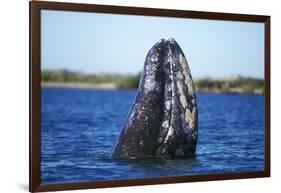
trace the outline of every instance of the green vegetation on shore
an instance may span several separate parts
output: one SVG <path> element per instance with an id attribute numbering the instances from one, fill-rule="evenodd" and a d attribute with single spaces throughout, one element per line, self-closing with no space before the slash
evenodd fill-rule
<path id="1" fill-rule="evenodd" d="M 43 70 L 41 73 L 41 79 L 42 83 L 61 83 L 59 84 L 73 83 L 82 84 L 99 85 L 111 83 L 117 88 L 122 89 L 136 89 L 138 86 L 141 74 L 142 73 L 138 73 L 134 75 L 107 74 L 87 74 L 65 70 Z M 202 92 L 214 92 L 237 93 L 251 93 L 264 94 L 264 81 L 261 79 L 250 78 L 248 77 L 236 76 L 236 77 L 220 79 L 207 78 L 202 78 L 194 80 L 196 90 Z"/>
<path id="2" fill-rule="evenodd" d="M 250 93 L 263 94 L 264 92 L 264 80 L 260 79 L 246 77 L 240 76 L 234 76 L 236 77 L 222 79 L 204 78 L 199 79 L 195 80 L 195 87 L 198 91 L 207 92 L 215 92 L 234 93 Z"/>
<path id="3" fill-rule="evenodd" d="M 125 89 L 134 89 L 138 87 L 140 77 L 141 73 L 139 73 L 135 75 L 130 75 L 108 74 L 87 74 L 65 70 L 42 70 L 41 75 L 41 79 L 42 83 L 72 83 L 87 84 L 98 85 L 108 83 L 112 83 L 114 84 L 116 88 Z"/>

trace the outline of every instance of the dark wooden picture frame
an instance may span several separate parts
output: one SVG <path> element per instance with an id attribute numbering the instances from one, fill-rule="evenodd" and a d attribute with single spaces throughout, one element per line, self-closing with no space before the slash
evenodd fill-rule
<path id="1" fill-rule="evenodd" d="M 85 4 L 50 2 L 31 1 L 29 6 L 30 12 L 30 69 L 30 99 L 29 97 L 30 119 L 30 141 L 29 146 L 30 150 L 29 159 L 30 161 L 29 166 L 30 170 L 29 179 L 29 191 L 34 192 L 83 189 L 95 188 L 112 187 L 159 184 L 204 181 L 221 180 L 234 179 L 268 177 L 270 176 L 270 16 L 221 13 L 193 11 L 173 10 L 163 9 L 110 6 Z M 264 116 L 265 120 L 264 131 L 264 171 L 235 173 L 213 174 L 169 177 L 158 177 L 138 179 L 100 181 L 90 182 L 81 182 L 54 184 L 40 184 L 40 117 L 41 107 L 40 74 L 41 70 L 40 63 L 41 58 L 40 53 L 41 44 L 40 39 L 40 12 L 42 9 L 53 10 L 61 10 L 87 12 L 111 13 L 120 14 L 142 15 L 153 16 L 187 18 L 208 19 L 217 20 L 240 21 L 259 22 L 265 24 L 264 39 L 264 83 L 265 90 L 264 94 L 265 98 L 265 112 Z"/>

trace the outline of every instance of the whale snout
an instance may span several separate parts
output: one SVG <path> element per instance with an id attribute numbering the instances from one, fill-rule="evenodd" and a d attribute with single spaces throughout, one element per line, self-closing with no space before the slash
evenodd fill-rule
<path id="1" fill-rule="evenodd" d="M 166 39 L 160 39 L 149 51 L 146 57 L 143 71 L 138 90 L 137 95 L 119 137 L 114 147 L 112 156 L 116 158 L 142 158 L 154 156 L 161 157 L 189 157 L 194 156 L 198 137 L 198 114 L 196 96 L 194 90 L 194 86 L 189 67 L 184 54 L 180 47 L 173 37 Z"/>

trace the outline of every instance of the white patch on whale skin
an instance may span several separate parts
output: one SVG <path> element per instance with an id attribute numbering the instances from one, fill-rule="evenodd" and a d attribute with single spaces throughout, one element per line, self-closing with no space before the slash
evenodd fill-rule
<path id="1" fill-rule="evenodd" d="M 164 141 L 164 143 L 168 143 L 167 142 L 174 133 L 174 128 L 171 126 L 173 125 L 169 125 L 168 131 Z M 175 102 L 173 98 L 172 97 L 171 104 L 171 108 L 175 103 Z M 170 124 L 173 122 L 173 116 L 171 116 L 170 119 Z"/>
<path id="2" fill-rule="evenodd" d="M 179 80 L 183 80 L 183 75 L 180 70 L 179 72 L 178 70 L 177 76 Z"/>
<path id="3" fill-rule="evenodd" d="M 158 59 L 157 54 L 155 55 L 153 55 L 150 59 L 151 62 L 158 62 Z"/>
<path id="4" fill-rule="evenodd" d="M 185 96 L 184 95 L 180 95 L 180 101 L 183 107 L 186 108 L 187 106 L 187 100 Z"/>
<path id="5" fill-rule="evenodd" d="M 168 91 L 171 92 L 172 90 L 171 86 L 169 86 Z"/>
<path id="6" fill-rule="evenodd" d="M 184 56 L 180 53 L 179 56 L 179 62 L 181 65 L 183 69 L 183 73 L 185 78 L 185 84 L 187 85 L 188 89 L 188 93 L 190 96 L 194 96 L 195 92 L 194 93 L 194 88 L 191 76 L 189 67 L 186 60 Z"/>
<path id="7" fill-rule="evenodd" d="M 139 143 L 139 145 L 143 146 L 141 145 L 143 145 L 143 141 L 142 139 Z"/>
<path id="8" fill-rule="evenodd" d="M 168 129 L 169 125 L 169 121 L 167 120 L 166 120 L 162 123 L 162 127 Z"/>
<path id="9" fill-rule="evenodd" d="M 158 82 L 154 80 L 156 71 L 159 64 L 158 57 L 158 53 L 156 53 L 146 59 L 149 61 L 145 68 L 144 85 L 143 85 L 146 94 L 151 91 L 160 91 L 160 86 Z"/>
<path id="10" fill-rule="evenodd" d="M 196 121 L 198 116 L 198 112 L 197 107 L 193 107 L 192 115 L 193 121 L 191 127 L 193 129 L 197 129 Z"/>
<path id="11" fill-rule="evenodd" d="M 172 111 L 172 107 L 175 105 L 174 97 L 175 98 L 174 88 L 175 88 L 174 82 L 173 71 L 173 66 L 175 66 L 175 63 L 172 57 L 172 52 L 170 48 L 168 50 L 168 58 L 170 65 L 169 64 L 170 68 L 171 69 L 169 69 L 171 73 L 170 77 L 169 75 L 171 82 L 171 89 L 172 93 L 171 91 L 172 99 L 170 101 L 171 105 L 170 103 L 169 105 Z M 174 128 L 171 126 L 173 125 L 169 125 L 168 131 L 164 141 L 164 143 L 168 143 L 167 142 L 169 139 L 174 133 Z M 170 118 L 170 123 L 174 122 L 173 121 L 173 117 L 172 115 Z M 172 114 L 172 113 L 171 111 L 171 116 Z"/>
<path id="12" fill-rule="evenodd" d="M 191 112 L 189 108 L 187 108 L 185 114 L 185 120 L 188 122 L 192 121 L 192 116 Z"/>
<path id="13" fill-rule="evenodd" d="M 184 70 L 187 70 L 188 73 L 190 73 L 190 70 L 188 64 L 187 66 L 187 62 L 184 56 L 180 53 L 179 56 L 179 61 Z"/>
<path id="14" fill-rule="evenodd" d="M 190 96 L 193 96 L 195 92 L 194 93 L 194 89 L 191 79 L 188 83 L 188 92 Z"/>
<path id="15" fill-rule="evenodd" d="M 189 109 L 188 107 L 186 110 L 185 117 L 187 122 L 189 123 L 189 127 L 193 130 L 196 128 L 196 124 L 197 112 L 197 108 L 195 107 L 193 107 L 192 113 Z"/>
<path id="16" fill-rule="evenodd" d="M 184 96 L 183 86 L 181 82 L 179 81 L 177 81 L 177 86 L 179 91 L 180 97 L 179 95 L 180 102 L 184 109 L 185 108 L 186 108 L 188 104 L 187 105 L 187 100 L 185 94 Z"/>
<path id="17" fill-rule="evenodd" d="M 160 89 L 160 85 L 151 78 L 150 77 L 146 77 L 146 80 L 143 86 L 144 86 L 145 90 L 149 92 L 150 91 L 156 90 L 159 91 Z"/>
<path id="18" fill-rule="evenodd" d="M 169 111 L 170 109 L 171 111 L 172 103 L 171 105 L 171 100 L 167 100 L 165 103 L 165 109 Z"/>
<path id="19" fill-rule="evenodd" d="M 171 137 L 174 133 L 174 128 L 170 126 L 168 130 L 168 132 L 166 137 L 164 143 L 167 143 L 168 139 L 169 141 L 170 135 Z"/>
<path id="20" fill-rule="evenodd" d="M 192 104 L 195 105 L 196 101 L 194 97 L 191 101 Z"/>

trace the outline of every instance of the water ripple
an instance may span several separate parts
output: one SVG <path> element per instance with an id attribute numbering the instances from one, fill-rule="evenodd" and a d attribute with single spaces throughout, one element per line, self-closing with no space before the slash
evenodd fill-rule
<path id="1" fill-rule="evenodd" d="M 263 107 L 264 101 L 263 96 L 253 95 L 207 94 L 197 94 L 199 110 L 199 137 L 196 157 L 192 159 L 176 159 L 172 160 L 158 159 L 136 160 L 115 160 L 110 157 L 112 147 L 119 133 L 135 95 L 135 91 L 120 91 L 110 90 L 42 88 L 41 153 L 41 183 L 50 183 L 119 179 L 138 178 L 161 176 L 189 175 L 247 171 L 259 171 L 263 170 L 264 145 L 263 141 L 264 137 L 264 111 Z"/>

